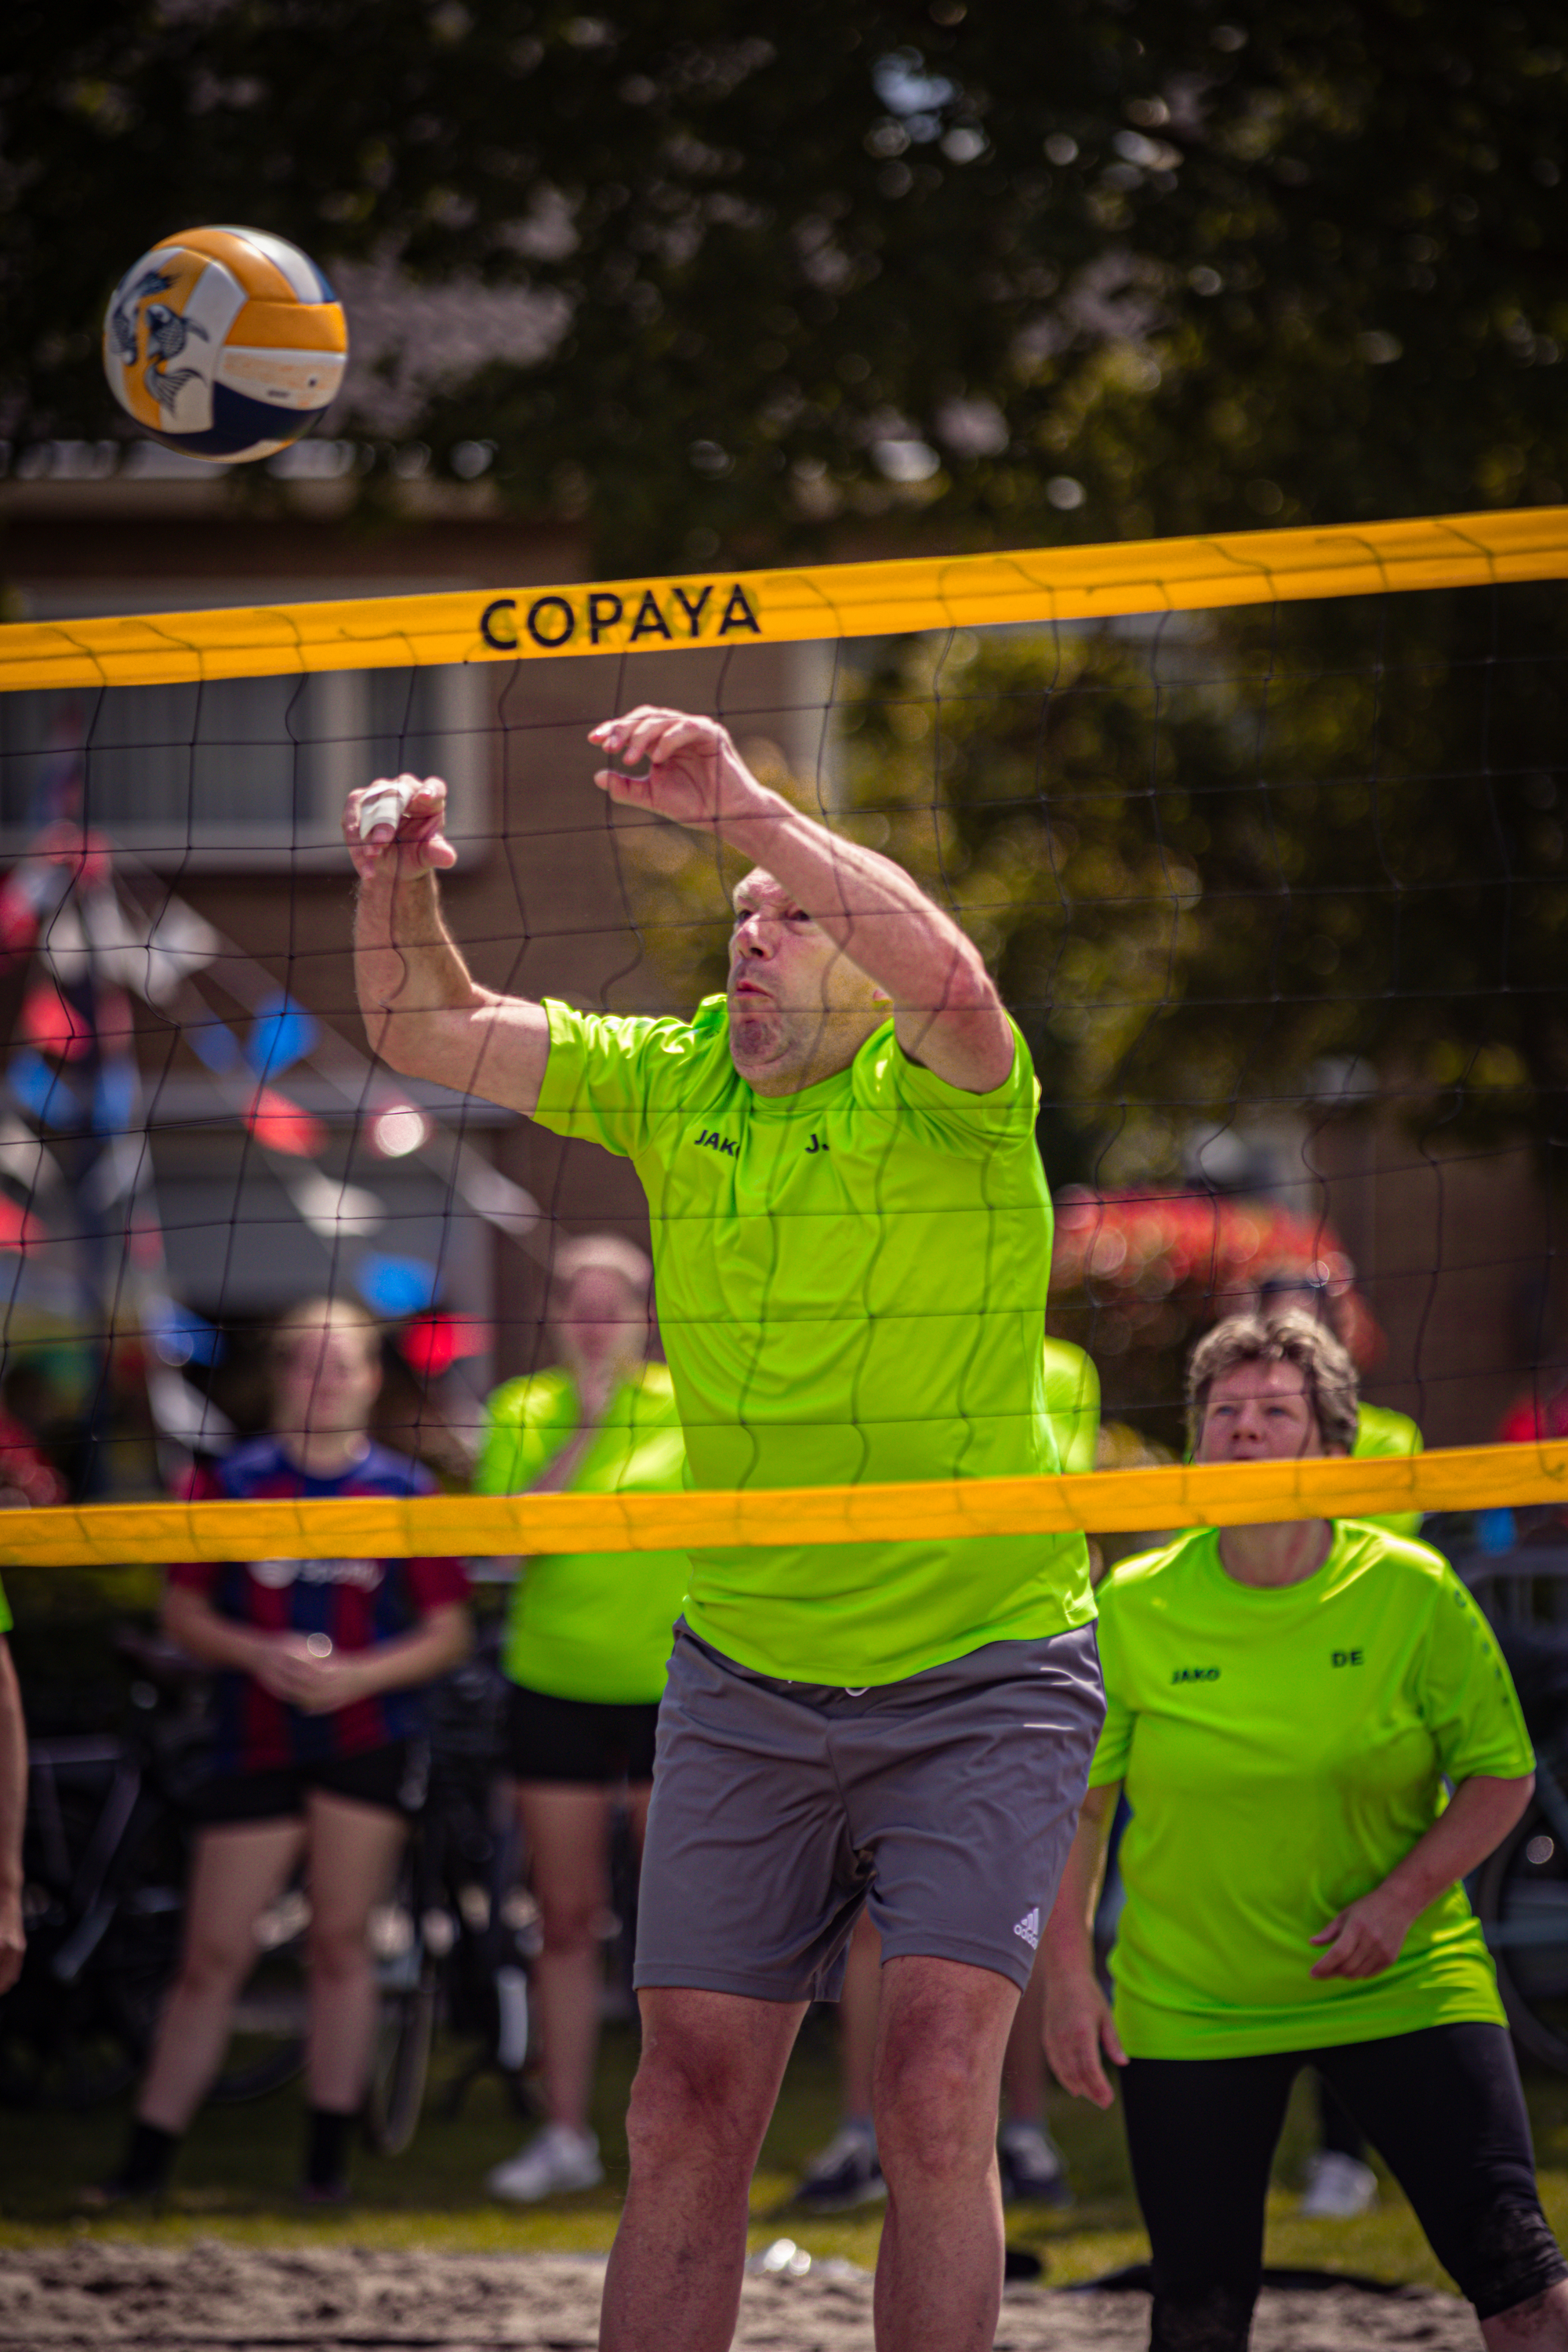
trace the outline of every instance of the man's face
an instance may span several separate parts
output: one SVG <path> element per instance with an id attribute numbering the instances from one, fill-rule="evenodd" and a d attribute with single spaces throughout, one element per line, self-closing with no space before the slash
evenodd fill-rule
<path id="1" fill-rule="evenodd" d="M 747 876 L 736 891 L 728 987 L 731 1051 L 737 1072 L 763 1094 L 786 1095 L 843 1068 L 890 1009 L 873 983 L 768 874 L 759 869 Z"/>
<path id="2" fill-rule="evenodd" d="M 1218 1377 L 1210 1387 L 1195 1459 L 1200 1462 L 1260 1461 L 1322 1456 L 1325 1451 L 1303 1372 L 1290 1362 L 1262 1363 L 1242 1363 Z"/>

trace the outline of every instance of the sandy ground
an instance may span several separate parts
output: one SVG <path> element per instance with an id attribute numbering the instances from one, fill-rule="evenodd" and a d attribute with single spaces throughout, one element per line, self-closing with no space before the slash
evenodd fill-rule
<path id="1" fill-rule="evenodd" d="M 595 2343 L 603 2262 L 565 2256 L 500 2257 L 339 2250 L 264 2251 L 205 2240 L 176 2250 L 101 2241 L 0 2255 L 0 2352 L 61 2352 L 74 2347 L 147 2347 L 147 2352 L 308 2347 L 318 2352 L 394 2352 L 394 2347 L 440 2347 L 440 2352 L 590 2352 Z M 1266 2291 L 1253 2335 L 1254 2352 L 1386 2352 L 1417 2345 L 1426 2352 L 1479 2352 L 1480 2337 L 1468 2305 L 1422 2288 L 1381 2294 L 1341 2285 L 1318 2291 Z M 748 2278 L 736 2346 L 756 2352 L 871 2352 L 870 2276 L 832 2265 L 798 2279 Z M 1009 2289 L 996 2336 L 1000 2352 L 1142 2352 L 1147 2338 L 1147 2299 L 1138 2293 L 1054 2292 L 1035 2287 Z"/>

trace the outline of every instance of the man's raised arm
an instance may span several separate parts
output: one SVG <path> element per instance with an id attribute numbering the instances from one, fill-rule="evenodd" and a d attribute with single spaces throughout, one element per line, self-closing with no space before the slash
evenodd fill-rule
<path id="1" fill-rule="evenodd" d="M 642 708 L 594 730 L 590 737 L 616 763 L 595 779 L 611 796 L 687 825 L 715 832 L 767 872 L 892 1002 L 898 1040 L 906 1054 L 962 1091 L 989 1093 L 1008 1076 L 1016 1052 L 1013 1031 L 980 953 L 953 920 L 932 903 L 896 862 L 835 835 L 762 784 L 744 765 L 727 731 L 716 721 L 669 709 Z M 648 772 L 637 778 L 624 772 L 647 761 Z"/>
<path id="2" fill-rule="evenodd" d="M 444 836 L 446 786 L 439 779 L 381 781 L 351 793 L 343 814 L 344 836 L 360 882 L 354 931 L 356 987 L 372 1050 L 405 1075 L 428 1078 L 527 1114 L 536 1106 L 549 1055 L 548 1017 L 537 1003 L 500 995 L 475 983 L 443 922 L 436 876 L 456 863 L 456 853 Z"/>

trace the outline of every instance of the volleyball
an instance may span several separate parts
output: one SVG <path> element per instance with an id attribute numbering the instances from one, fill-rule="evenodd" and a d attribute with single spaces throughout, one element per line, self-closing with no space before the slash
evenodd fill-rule
<path id="1" fill-rule="evenodd" d="M 207 226 L 174 235 L 148 250 L 122 277 L 109 304 L 103 330 L 103 365 L 114 397 L 141 427 L 164 445 L 196 457 L 223 462 L 263 458 L 298 440 L 326 412 L 340 387 L 349 349 L 345 314 L 324 274 L 301 250 L 276 235 L 242 226 Z"/>

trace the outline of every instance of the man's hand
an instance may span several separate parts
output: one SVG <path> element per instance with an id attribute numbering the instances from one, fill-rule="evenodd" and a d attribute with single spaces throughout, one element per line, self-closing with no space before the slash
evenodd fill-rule
<path id="1" fill-rule="evenodd" d="M 1062 2087 L 1072 2095 L 1086 2097 L 1103 2109 L 1111 2106 L 1114 2094 L 1101 2061 L 1101 2053 L 1119 2067 L 1128 2063 L 1115 2029 L 1112 2011 L 1096 1977 L 1076 1971 L 1058 1980 L 1047 1973 L 1043 2039 L 1050 2067 Z"/>
<path id="2" fill-rule="evenodd" d="M 616 764 L 595 772 L 595 782 L 614 799 L 686 825 L 710 827 L 784 814 L 785 804 L 761 784 L 742 761 L 727 730 L 716 720 L 677 710 L 643 706 L 592 730 L 588 738 Z M 638 778 L 625 772 L 647 761 L 647 772 Z"/>
<path id="3" fill-rule="evenodd" d="M 1311 1978 L 1367 1979 L 1382 1973 L 1397 1959 L 1413 1914 L 1383 1886 L 1374 1889 L 1345 1908 L 1310 1939 L 1312 1944 L 1329 1948 L 1310 1969 Z"/>
<path id="4" fill-rule="evenodd" d="M 406 773 L 395 779 L 380 779 L 350 793 L 342 814 L 343 835 L 357 874 L 367 883 L 386 869 L 396 880 L 425 871 L 447 869 L 457 864 L 457 853 L 445 836 L 447 784 L 438 778 L 417 779 Z"/>

